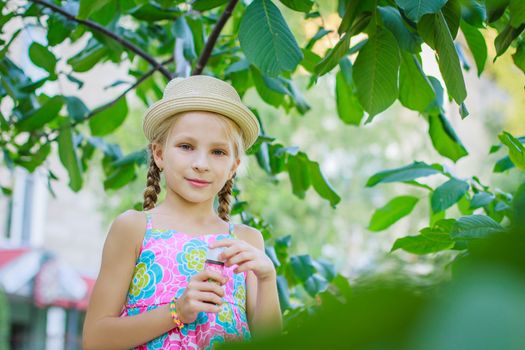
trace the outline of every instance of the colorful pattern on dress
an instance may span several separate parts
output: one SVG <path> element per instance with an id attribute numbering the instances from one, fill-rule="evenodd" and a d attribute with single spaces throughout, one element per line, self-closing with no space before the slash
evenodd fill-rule
<path id="1" fill-rule="evenodd" d="M 194 236 L 173 230 L 162 230 L 153 228 L 151 214 L 145 211 L 147 219 L 147 227 L 129 288 L 126 304 L 119 317 L 133 316 L 154 309 L 163 304 L 168 304 L 173 296 L 180 297 L 183 293 L 191 277 L 204 269 L 208 244 L 216 240 L 235 238 L 233 231 L 233 224 L 230 223 L 229 233 Z M 239 341 L 251 339 L 246 313 L 246 271 L 236 274 L 232 271 L 238 266 L 224 267 L 223 273 L 230 279 L 224 286 L 225 290 L 224 302 L 219 313 L 209 313 L 201 312 L 195 321 L 184 326 L 182 330 L 174 329 L 147 343 L 135 348 L 139 350 L 152 349 L 213 349 L 215 345 L 229 341 Z"/>

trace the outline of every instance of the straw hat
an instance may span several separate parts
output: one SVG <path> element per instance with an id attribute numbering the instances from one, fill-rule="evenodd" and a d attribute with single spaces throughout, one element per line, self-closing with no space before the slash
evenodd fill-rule
<path id="1" fill-rule="evenodd" d="M 242 131 L 246 150 L 254 143 L 259 134 L 259 124 L 256 116 L 242 103 L 238 94 L 231 85 L 223 81 L 213 77 L 202 75 L 196 75 L 185 78 L 174 78 L 167 85 L 164 91 L 163 98 L 149 107 L 145 113 L 143 121 L 143 130 L 146 137 L 151 142 L 156 129 L 161 122 L 167 118 L 181 112 L 198 110 L 214 112 L 227 117 L 237 123 Z"/>

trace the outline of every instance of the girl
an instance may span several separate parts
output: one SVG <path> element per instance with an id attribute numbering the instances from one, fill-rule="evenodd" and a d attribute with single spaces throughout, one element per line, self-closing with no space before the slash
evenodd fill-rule
<path id="1" fill-rule="evenodd" d="M 252 333 L 280 331 L 282 323 L 276 284 L 276 274 L 273 264 L 264 251 L 264 242 L 260 232 L 246 225 L 234 225 L 229 221 L 230 199 L 234 178 L 243 152 L 254 143 L 259 132 L 258 121 L 251 111 L 243 105 L 236 91 L 226 82 L 207 76 L 193 76 L 186 78 L 175 78 L 166 85 L 163 98 L 147 109 L 143 122 L 144 132 L 149 141 L 150 161 L 143 206 L 144 212 L 129 210 L 118 216 L 111 225 L 103 250 L 101 268 L 87 311 L 83 333 L 83 345 L 85 349 L 201 349 L 212 348 L 213 344 L 231 340 L 249 339 Z M 214 257 L 225 264 L 222 271 L 205 268 L 206 255 L 221 248 L 223 252 Z M 165 200 L 156 206 L 161 172 L 165 175 L 166 193 Z M 218 195 L 218 211 L 214 210 L 214 198 Z"/>

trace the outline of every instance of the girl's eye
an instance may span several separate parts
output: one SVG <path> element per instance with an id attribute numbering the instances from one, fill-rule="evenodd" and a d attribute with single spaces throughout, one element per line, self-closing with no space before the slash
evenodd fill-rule
<path id="1" fill-rule="evenodd" d="M 184 149 L 190 149 L 191 147 L 190 145 L 186 144 L 182 144 L 178 147 L 180 147 Z"/>
<path id="2" fill-rule="evenodd" d="M 213 152 L 218 152 L 214 154 L 218 155 L 226 155 L 226 153 L 224 151 L 220 150 L 216 150 Z"/>

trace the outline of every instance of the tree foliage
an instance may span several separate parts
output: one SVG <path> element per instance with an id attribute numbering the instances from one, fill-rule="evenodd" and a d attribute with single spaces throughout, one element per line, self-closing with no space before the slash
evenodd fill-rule
<path id="1" fill-rule="evenodd" d="M 150 0 L 30 0 L 21 2 L 0 1 L 0 29 L 9 35 L 2 37 L 0 55 L 0 100 L 10 106 L 8 115 L 0 115 L 0 139 L 5 167 L 21 166 L 31 171 L 44 164 L 54 143 L 58 148 L 59 159 L 67 171 L 72 191 L 81 190 L 95 152 L 100 152 L 105 176 L 104 187 L 107 191 L 121 188 L 136 178 L 137 169 L 147 162 L 145 148 L 124 155 L 119 146 L 105 139 L 123 124 L 129 113 L 128 96 L 134 94 L 145 106 L 162 97 L 162 88 L 170 78 L 192 74 L 209 74 L 230 82 L 242 96 L 253 87 L 264 102 L 287 112 L 307 113 L 310 107 L 294 80 L 307 73 L 310 80 L 309 88 L 315 89 L 318 77 L 335 73 L 335 102 L 341 122 L 357 126 L 372 122 L 374 117 L 398 101 L 406 108 L 417 112 L 428 121 L 428 133 L 436 152 L 454 162 L 469 154 L 450 124 L 444 107 L 445 99 L 454 100 L 463 118 L 469 114 L 465 102 L 467 91 L 463 75 L 465 51 L 473 58 L 478 74 L 482 74 L 488 55 L 484 31 L 497 31 L 495 60 L 509 49 L 517 67 L 525 72 L 523 32 L 525 28 L 525 4 L 518 0 L 339 0 L 336 9 L 341 20 L 337 33 L 332 33 L 320 23 L 319 3 L 311 0 L 254 0 L 250 2 L 234 0 Z M 367 187 L 398 181 L 426 190 L 433 210 L 428 226 L 422 229 L 420 235 L 402 238 L 392 248 L 422 254 L 448 249 L 465 249 L 469 240 L 499 232 L 504 218 L 509 216 L 510 194 L 499 192 L 481 183 L 477 177 L 458 179 L 442 165 L 416 162 L 399 168 L 380 171 L 369 179 Z M 248 153 L 269 176 L 287 172 L 292 184 L 292 193 L 301 199 L 310 188 L 335 208 L 342 199 L 323 174 L 318 162 L 296 147 L 281 144 L 264 132 L 264 118 L 260 118 L 263 132 Z M 283 309 L 293 309 L 289 293 L 299 293 L 299 286 L 312 297 L 334 285 L 343 290 L 349 286 L 330 264 L 305 255 L 288 257 L 289 237 L 272 240 L 266 251 L 279 270 L 278 284 Z M 48 95 L 59 79 L 67 79 L 81 88 L 84 84 L 79 75 L 105 62 L 128 67 L 129 81 L 108 81 L 108 88 L 126 86 L 121 94 L 93 109 L 86 107 L 98 101 L 89 101 L 89 96 L 72 96 L 66 91 Z M 22 31 L 40 27 L 46 32 L 46 42 L 31 42 L 26 55 L 46 75 L 34 81 L 15 59 L 10 47 Z M 375 212 L 370 225 L 371 231 L 383 230 L 410 212 L 420 199 L 410 196 L 402 196 L 393 199 Z M 523 139 L 502 132 L 499 140 L 510 152 L 495 165 L 496 172 L 525 167 Z M 318 32 L 299 43 L 281 11 L 283 6 L 303 14 L 305 20 L 318 24 Z M 246 202 L 237 202 L 233 210 L 244 222 L 260 229 L 270 241 L 271 235 L 263 220 L 250 216 Z M 421 55 L 423 43 L 434 50 L 441 77 L 430 76 L 422 68 Z M 316 53 L 313 46 L 329 34 L 337 34 L 340 40 L 324 53 Z M 85 43 L 79 51 L 67 57 L 58 54 L 58 46 Z M 421 177 L 443 176 L 446 181 L 435 189 L 418 181 Z M 465 217 L 454 219 L 445 217 L 445 210 L 457 204 Z M 58 179 L 52 169 L 48 169 L 49 183 Z M 9 195 L 12 189 L 2 187 L 3 193 Z"/>

